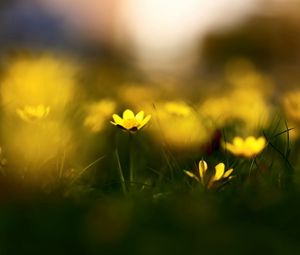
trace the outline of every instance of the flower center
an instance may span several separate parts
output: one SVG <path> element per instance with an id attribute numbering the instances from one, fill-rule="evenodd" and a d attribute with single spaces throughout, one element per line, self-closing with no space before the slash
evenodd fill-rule
<path id="1" fill-rule="evenodd" d="M 139 122 L 134 118 L 130 119 L 125 119 L 123 122 L 123 124 L 124 128 L 129 129 L 134 128 L 132 127 L 137 127 L 139 124 Z"/>

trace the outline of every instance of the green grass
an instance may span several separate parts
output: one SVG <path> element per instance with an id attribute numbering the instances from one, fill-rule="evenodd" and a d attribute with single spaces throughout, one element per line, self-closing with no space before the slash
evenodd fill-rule
<path id="1" fill-rule="evenodd" d="M 290 141 L 288 127 L 283 123 L 261 131 L 268 140 L 268 145 L 262 154 L 252 159 L 239 159 L 217 147 L 210 153 L 203 151 L 195 157 L 173 151 L 164 143 L 160 146 L 154 145 L 146 134 L 139 134 L 131 140 L 127 134 L 116 130 L 112 137 L 118 135 L 118 142 L 107 147 L 105 155 L 97 156 L 95 160 L 83 167 L 70 170 L 67 166 L 71 163 L 65 162 L 65 156 L 61 156 L 61 161 L 57 168 L 59 176 L 32 183 L 29 176 L 20 179 L 19 169 L 10 169 L 9 163 L 4 167 L 0 182 L 0 254 L 163 254 L 251 254 L 255 253 L 276 254 L 297 254 L 300 250 L 299 238 L 300 230 L 299 218 L 300 212 L 299 166 L 298 161 L 299 143 Z M 207 190 L 198 183 L 184 174 L 183 169 L 194 170 L 198 161 L 203 158 L 211 165 L 221 161 L 229 167 L 234 167 L 234 178 L 217 189 Z M 129 142 L 134 148 L 134 156 L 130 155 Z M 223 129 L 223 137 L 230 133 L 230 129 Z M 133 166 L 135 173 L 134 178 L 129 174 Z"/>

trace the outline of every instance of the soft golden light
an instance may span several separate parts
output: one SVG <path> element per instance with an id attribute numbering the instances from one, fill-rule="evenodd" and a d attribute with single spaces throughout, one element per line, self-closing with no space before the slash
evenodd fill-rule
<path id="1" fill-rule="evenodd" d="M 174 148 L 180 149 L 185 148 L 193 148 L 201 146 L 209 140 L 214 130 L 210 128 L 207 128 L 199 115 L 192 107 L 185 103 L 181 101 L 163 101 L 155 104 L 155 109 L 152 110 L 154 115 L 156 119 L 156 125 L 153 126 L 152 131 L 154 135 L 154 138 L 159 139 L 159 141 L 165 141 L 169 145 Z"/>
<path id="2" fill-rule="evenodd" d="M 10 62 L 1 82 L 1 90 L 3 105 L 2 134 L 5 147 L 9 157 L 18 158 L 18 160 L 14 160 L 14 164 L 19 164 L 22 169 L 39 168 L 57 156 L 59 151 L 67 152 L 67 144 L 69 145 L 72 132 L 67 118 L 70 107 L 71 100 L 73 99 L 75 88 L 75 76 L 76 72 L 75 67 L 70 61 L 47 54 L 32 57 L 20 55 Z"/>
<path id="3" fill-rule="evenodd" d="M 99 132 L 103 129 L 107 123 L 107 121 L 111 116 L 115 110 L 116 108 L 116 103 L 112 100 L 108 99 L 104 99 L 90 104 L 89 103 L 86 107 L 87 116 L 85 118 L 84 122 L 84 126 L 85 126 L 90 129 L 90 131 L 94 133 Z"/>

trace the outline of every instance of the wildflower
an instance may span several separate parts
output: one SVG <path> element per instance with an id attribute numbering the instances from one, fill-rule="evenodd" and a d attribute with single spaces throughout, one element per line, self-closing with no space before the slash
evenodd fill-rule
<path id="1" fill-rule="evenodd" d="M 151 115 L 144 116 L 144 111 L 142 111 L 138 112 L 135 116 L 134 113 L 130 110 L 128 109 L 123 112 L 122 118 L 118 115 L 117 114 L 113 114 L 112 117 L 114 121 L 111 121 L 112 124 L 117 126 L 124 130 L 129 131 L 135 131 L 139 130 L 145 126 L 149 121 L 151 119 Z"/>
<path id="2" fill-rule="evenodd" d="M 49 158 L 54 155 L 58 155 L 63 152 L 71 157 L 73 150 L 70 149 L 76 146 L 77 141 L 70 139 L 75 131 L 71 129 L 70 122 L 66 120 L 70 112 L 74 109 L 70 104 L 77 92 L 76 85 L 77 64 L 70 59 L 60 54 L 59 56 L 44 52 L 40 54 L 17 54 L 13 56 L 3 73 L 1 81 L 1 98 L 2 102 L 5 106 L 2 124 L 3 141 L 7 151 L 12 151 L 15 158 L 19 158 L 13 163 L 22 168 L 25 165 L 39 165 L 43 162 L 48 162 Z M 19 119 L 29 124 L 27 125 L 19 125 Z M 31 170 L 38 170 L 34 166 Z M 11 116 L 17 117 L 11 120 Z"/>
<path id="3" fill-rule="evenodd" d="M 282 104 L 284 112 L 286 116 L 289 120 L 291 120 L 296 123 L 300 123 L 300 105 L 299 101 L 300 97 L 300 90 L 292 90 L 294 91 L 287 92 L 282 98 Z"/>
<path id="4" fill-rule="evenodd" d="M 199 177 L 189 171 L 184 171 L 189 177 L 193 178 L 203 185 L 204 186 L 210 189 L 220 184 L 224 183 L 224 181 L 229 180 L 233 177 L 231 175 L 233 171 L 233 169 L 232 168 L 226 171 L 225 172 L 225 167 L 224 163 L 220 163 L 215 166 L 215 170 L 213 175 L 209 175 L 207 171 L 208 167 L 207 163 L 203 160 L 201 160 L 198 165 Z"/>
<path id="5" fill-rule="evenodd" d="M 300 105 L 299 101 L 300 97 L 300 90 L 293 90 L 286 92 L 282 97 L 281 102 L 283 110 L 283 111 L 288 122 L 288 125 L 291 126 L 295 127 L 290 134 L 290 138 L 293 139 L 298 139 L 299 137 L 300 115 Z"/>
<path id="6" fill-rule="evenodd" d="M 22 109 L 18 108 L 16 111 L 20 118 L 28 122 L 32 122 L 43 119 L 47 117 L 50 111 L 50 107 L 48 105 L 47 107 L 41 104 L 37 106 L 31 106 L 27 105 Z"/>
<path id="7" fill-rule="evenodd" d="M 198 114 L 193 108 L 193 107 L 184 102 L 180 101 L 160 101 L 155 104 L 155 110 L 152 109 L 153 116 L 158 120 L 157 125 L 152 125 L 151 130 L 153 136 L 159 143 L 163 140 L 172 150 L 181 151 L 193 150 L 198 151 L 201 146 L 205 144 L 210 140 L 212 135 L 214 131 L 214 127 L 208 127 L 204 121 L 200 118 Z"/>
<path id="8" fill-rule="evenodd" d="M 210 121 L 219 128 L 232 124 L 232 122 L 237 122 L 244 132 L 250 133 L 257 129 L 257 126 L 263 127 L 267 127 L 270 122 L 273 109 L 268 99 L 271 92 L 263 86 L 264 82 L 255 82 L 256 78 L 252 81 L 252 77 L 248 77 L 247 80 L 242 80 L 244 76 L 240 75 L 235 78 L 231 77 L 236 81 L 232 81 L 233 84 L 221 95 L 212 94 L 202 101 L 198 109 L 199 114 L 206 120 Z M 245 87 L 245 83 L 248 85 Z"/>
<path id="9" fill-rule="evenodd" d="M 165 106 L 165 110 L 170 114 L 178 116 L 182 116 L 185 117 L 190 115 L 192 111 L 192 108 L 185 104 L 186 103 L 180 102 L 174 102 L 170 101 L 172 102 L 166 102 L 164 106 Z"/>
<path id="10" fill-rule="evenodd" d="M 250 136 L 245 139 L 242 138 L 237 136 L 233 139 L 232 143 L 227 143 L 229 142 L 224 143 L 224 145 L 225 149 L 229 151 L 233 154 L 237 156 L 242 156 L 248 158 L 254 157 L 255 156 L 262 152 L 266 145 L 266 139 L 263 137 L 256 138 L 252 136 Z"/>
<path id="11" fill-rule="evenodd" d="M 104 125 L 108 119 L 114 111 L 116 107 L 116 103 L 113 101 L 108 99 L 105 99 L 89 104 L 86 108 L 87 115 L 84 121 L 84 126 L 89 128 L 91 132 L 95 133 L 101 131 L 104 127 Z"/>
<path id="12" fill-rule="evenodd" d="M 58 57 L 49 53 L 50 54 L 45 53 L 34 56 L 22 55 L 18 55 L 12 60 L 3 74 L 3 78 L 1 81 L 1 94 L 3 102 L 7 106 L 5 111 L 15 112 L 15 109 L 23 105 L 37 105 L 43 102 L 43 104 L 51 106 L 51 109 L 55 109 L 56 114 L 64 117 L 66 112 L 61 110 L 69 103 L 75 93 L 75 89 L 77 66 L 73 61 L 62 56 Z"/>
<path id="13" fill-rule="evenodd" d="M 151 84 L 142 84 L 126 83 L 122 85 L 121 85 L 117 92 L 117 95 L 124 103 L 136 106 L 140 106 L 142 105 L 148 107 L 146 106 L 151 106 L 150 109 L 152 108 L 152 102 L 157 100 L 158 99 L 161 92 L 157 90 L 154 86 L 151 86 Z M 136 95 L 134 96 L 131 95 Z"/>

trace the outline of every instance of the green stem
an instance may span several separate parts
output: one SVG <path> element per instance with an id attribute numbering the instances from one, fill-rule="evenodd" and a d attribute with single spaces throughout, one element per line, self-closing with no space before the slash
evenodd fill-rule
<path id="1" fill-rule="evenodd" d="M 251 176 L 251 171 L 252 173 L 253 168 L 256 158 L 253 158 L 251 161 L 251 165 L 250 166 L 248 178 Z"/>
<path id="2" fill-rule="evenodd" d="M 134 159 L 135 161 L 134 149 L 133 138 L 131 134 L 129 134 L 129 147 L 130 149 L 129 154 L 130 152 L 129 159 L 129 178 L 130 186 L 132 186 L 135 180 L 135 176 Z"/>
<path id="3" fill-rule="evenodd" d="M 120 161 L 118 150 L 116 148 L 115 152 L 115 156 L 117 161 L 119 174 L 122 187 L 123 193 L 125 194 L 127 193 L 127 189 L 124 176 L 123 173 Z"/>

